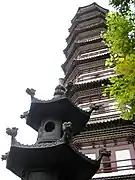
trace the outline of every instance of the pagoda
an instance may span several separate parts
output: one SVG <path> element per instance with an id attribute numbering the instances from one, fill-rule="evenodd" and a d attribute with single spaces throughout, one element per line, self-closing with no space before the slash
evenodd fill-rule
<path id="1" fill-rule="evenodd" d="M 30 95 L 31 99 L 31 103 L 30 110 L 22 114 L 21 117 L 26 119 L 26 124 L 38 132 L 38 135 L 36 143 L 32 145 L 26 145 L 19 143 L 16 139 L 18 128 L 15 127 L 6 129 L 6 133 L 11 136 L 11 146 L 9 152 L 2 156 L 2 160 L 6 160 L 6 167 L 15 174 L 23 180 L 46 180 L 44 179 L 53 180 L 87 180 L 93 177 L 100 167 L 100 163 L 103 157 L 109 157 L 111 153 L 104 148 L 100 148 L 99 152 L 99 156 L 97 159 L 93 160 L 89 158 L 80 152 L 75 147 L 72 142 L 72 137 L 80 133 L 85 128 L 86 124 L 89 120 L 92 111 L 98 109 L 98 107 L 94 106 L 87 112 L 74 105 L 70 98 L 70 92 L 72 89 L 72 83 L 67 84 L 66 88 L 62 83 L 61 79 L 59 84 L 55 90 L 54 97 L 50 100 L 46 101 L 35 98 L 35 90 L 27 88 L 26 92 Z"/>
<path id="2" fill-rule="evenodd" d="M 131 174 L 135 167 L 135 125 L 134 121 L 126 121 L 122 119 L 121 120 L 120 111 L 117 109 L 115 99 L 103 95 L 104 89 L 109 83 L 109 77 L 115 76 L 113 68 L 107 68 L 105 65 L 105 61 L 109 56 L 109 49 L 102 40 L 101 33 L 106 32 L 107 26 L 106 27 L 105 17 L 108 10 L 100 6 L 96 2 L 84 7 L 79 7 L 74 17 L 71 21 L 71 26 L 69 29 L 69 34 L 67 38 L 66 37 L 67 45 L 65 49 L 64 48 L 64 53 L 66 57 L 66 61 L 61 65 L 65 75 L 64 80 L 64 84 L 73 83 L 73 87 L 70 96 L 73 103 L 80 108 L 88 112 L 93 105 L 97 105 L 99 108 L 98 110 L 93 112 L 89 121 L 88 122 L 86 127 L 82 133 L 73 137 L 73 143 L 80 152 L 89 156 L 89 157 L 93 156 L 96 158 L 98 155 L 98 148 L 103 147 L 110 151 L 112 156 L 103 158 L 100 168 L 96 177 L 99 177 L 98 180 L 131 179 L 135 179 L 135 172 Z M 108 175 L 105 179 L 104 175 L 107 176 L 105 173 L 108 173 Z M 122 157 L 122 154 L 125 154 L 125 157 Z M 119 171 L 122 175 L 119 175 Z"/>

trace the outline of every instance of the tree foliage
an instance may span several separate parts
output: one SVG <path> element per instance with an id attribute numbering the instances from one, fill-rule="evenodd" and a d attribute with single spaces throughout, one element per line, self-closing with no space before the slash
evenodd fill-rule
<path id="1" fill-rule="evenodd" d="M 115 11 L 114 12 L 110 12 L 108 13 L 106 18 L 107 26 L 107 31 L 105 35 L 104 34 L 104 39 L 110 50 L 110 58 L 106 61 L 106 65 L 110 67 L 114 67 L 115 74 L 118 75 L 111 78 L 110 79 L 111 84 L 106 88 L 106 92 L 109 92 L 109 95 L 117 100 L 118 104 L 118 106 L 122 112 L 122 115 L 124 119 L 133 119 L 133 117 L 135 113 L 135 7 L 135 0 L 111 0 L 110 3 L 114 7 Z"/>

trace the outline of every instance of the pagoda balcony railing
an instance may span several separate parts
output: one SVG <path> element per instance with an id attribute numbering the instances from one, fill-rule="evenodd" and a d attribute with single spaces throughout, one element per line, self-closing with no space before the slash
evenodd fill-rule
<path id="1" fill-rule="evenodd" d="M 99 115 L 107 113 L 110 113 L 118 111 L 118 107 L 117 109 L 114 105 L 111 105 L 107 107 L 102 107 L 101 105 L 101 110 L 99 106 L 99 110 L 93 112 L 91 116 L 92 117 L 94 117 L 94 115 Z M 86 111 L 89 111 L 90 108 L 88 107 L 84 108 L 80 108 Z"/>
<path id="2" fill-rule="evenodd" d="M 69 46 L 68 44 L 67 49 L 66 47 L 64 51 L 67 55 L 68 57 L 69 55 L 73 50 L 74 52 L 74 47 L 76 46 L 77 48 L 76 44 L 85 43 L 92 42 L 90 41 L 95 41 L 99 39 L 101 39 L 100 35 L 96 35 L 98 36 L 88 37 L 80 39 L 81 38 L 77 36 L 77 37 L 74 43 L 73 43 Z"/>
<path id="3" fill-rule="evenodd" d="M 77 78 L 75 83 L 78 84 L 88 82 L 95 81 L 103 79 L 109 78 L 116 75 L 114 73 L 114 68 L 107 68 L 109 69 L 105 69 L 89 73 L 82 74 Z"/>
<path id="4" fill-rule="evenodd" d="M 115 98 L 111 98 L 109 99 L 105 99 L 94 101 L 89 102 L 91 103 L 87 102 L 89 103 L 84 103 L 78 104 L 78 108 L 79 107 L 82 109 L 87 111 L 88 110 L 89 112 L 90 105 L 93 105 L 91 104 L 95 105 L 95 104 L 100 106 L 99 109 L 99 113 L 100 112 L 110 111 L 113 110 L 111 111 L 115 110 L 116 112 L 117 108 L 117 102 L 113 99 Z M 98 112 L 98 111 L 94 111 L 93 114 L 98 114 L 95 112 Z"/>
<path id="5" fill-rule="evenodd" d="M 79 107 L 81 108 L 90 106 L 90 104 L 96 104 L 109 103 L 116 103 L 115 100 L 115 98 L 108 98 L 104 99 L 99 99 L 89 102 L 79 103 L 78 106 Z"/>
<path id="6" fill-rule="evenodd" d="M 114 161 L 102 162 L 100 168 L 98 172 L 94 177 L 94 178 L 101 177 L 106 177 L 120 175 L 126 174 L 135 173 L 135 159 L 131 158 L 131 159 L 118 160 Z M 121 162 L 121 165 L 118 165 L 118 163 L 120 164 Z"/>
<path id="7" fill-rule="evenodd" d="M 102 113 L 91 115 L 91 121 L 94 121 L 98 118 L 104 118 L 106 116 L 110 116 L 115 115 L 113 116 L 118 115 L 120 115 L 122 113 L 118 110 L 112 110 L 114 111 L 110 111 Z"/>
<path id="8" fill-rule="evenodd" d="M 80 40 L 76 40 L 75 43 L 82 43 L 94 41 L 101 38 L 99 35 L 97 36 L 96 36 L 84 38 Z"/>
<path id="9" fill-rule="evenodd" d="M 91 116 L 91 121 L 95 121 L 95 119 L 100 118 L 104 118 L 106 116 L 113 116 L 118 115 L 116 116 L 120 115 L 121 112 L 119 111 L 117 107 L 117 102 L 113 99 L 115 98 L 111 98 L 109 99 L 105 99 L 94 101 L 90 103 L 89 102 L 85 103 L 78 104 L 78 107 L 86 111 L 89 111 L 90 109 L 90 107 L 92 104 L 99 105 L 99 110 L 95 111 L 94 110 Z"/>
<path id="10" fill-rule="evenodd" d="M 96 57 L 107 54 L 109 53 L 109 49 L 107 48 L 103 48 L 105 49 L 102 49 L 90 52 L 79 55 L 76 60 L 84 60 L 90 58 Z"/>

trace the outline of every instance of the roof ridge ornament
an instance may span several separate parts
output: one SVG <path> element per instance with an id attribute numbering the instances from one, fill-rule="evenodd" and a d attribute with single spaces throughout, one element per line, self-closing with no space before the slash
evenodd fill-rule
<path id="1" fill-rule="evenodd" d="M 42 103 L 43 102 L 44 104 L 45 100 L 41 100 L 37 98 L 35 98 L 35 94 L 36 90 L 32 88 L 30 89 L 31 88 L 27 88 L 26 91 L 27 94 L 31 96 L 31 102 L 34 103 L 38 102 L 37 103 L 39 102 Z M 24 115 L 24 114 L 20 116 L 21 118 L 25 118 L 26 116 L 25 117 L 23 117 Z M 25 113 L 27 114 L 26 115 L 28 114 L 27 113 L 28 112 L 23 112 Z"/>
<path id="2" fill-rule="evenodd" d="M 31 98 L 34 98 L 36 90 L 32 88 L 30 89 L 31 88 L 27 88 L 26 91 L 27 94 L 31 96 Z"/>
<path id="3" fill-rule="evenodd" d="M 11 145 L 15 144 L 17 141 L 15 137 L 16 137 L 18 132 L 18 128 L 14 127 L 10 128 L 6 128 L 6 132 L 10 137 L 11 135 Z"/>

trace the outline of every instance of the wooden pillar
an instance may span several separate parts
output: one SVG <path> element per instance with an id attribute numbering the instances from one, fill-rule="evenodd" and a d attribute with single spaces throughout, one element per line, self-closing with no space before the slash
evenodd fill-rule
<path id="1" fill-rule="evenodd" d="M 116 172 L 117 170 L 117 166 L 116 159 L 115 150 L 112 146 L 111 151 L 111 158 L 110 156 L 111 160 L 112 164 L 111 162 L 112 172 Z"/>

